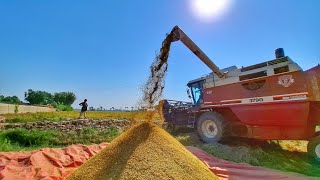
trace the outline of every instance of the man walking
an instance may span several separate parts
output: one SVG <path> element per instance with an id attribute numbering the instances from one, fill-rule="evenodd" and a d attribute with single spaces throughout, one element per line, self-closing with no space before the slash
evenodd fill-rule
<path id="1" fill-rule="evenodd" d="M 86 113 L 88 105 L 87 103 L 87 99 L 86 99 L 81 103 L 78 105 L 82 106 L 79 118 L 79 120 L 82 116 L 83 114 L 85 119 L 86 119 Z"/>

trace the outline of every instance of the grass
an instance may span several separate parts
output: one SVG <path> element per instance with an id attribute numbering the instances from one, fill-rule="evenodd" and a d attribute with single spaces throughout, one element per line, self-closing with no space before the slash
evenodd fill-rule
<path id="1" fill-rule="evenodd" d="M 295 147 L 295 149 L 287 150 L 281 147 L 281 145 L 274 142 L 266 142 L 259 145 L 255 145 L 249 144 L 237 146 L 227 145 L 217 143 L 213 144 L 200 145 L 199 147 L 209 153 L 219 158 L 235 162 L 242 163 L 247 163 L 255 166 L 259 166 L 289 172 L 294 172 L 303 174 L 309 176 L 313 176 L 320 177 L 320 169 L 319 162 L 308 157 L 307 152 L 295 151 L 300 148 Z M 301 143 L 298 141 L 292 141 L 293 145 L 291 146 Z M 306 147 L 300 147 L 303 149 Z"/>
<path id="2" fill-rule="evenodd" d="M 57 122 L 72 119 L 77 119 L 79 116 L 79 112 L 75 111 L 72 111 L 68 112 L 44 112 L 32 113 L 14 114 L 10 114 L 0 115 L 5 118 L 7 123 L 20 123 L 31 122 L 48 121 L 52 121 Z M 90 111 L 88 112 L 87 113 L 87 118 L 92 119 L 98 120 L 105 119 L 123 119 L 132 120 L 146 119 L 149 115 L 149 113 L 143 112 L 104 112 Z M 159 119 L 158 113 L 154 115 L 153 119 Z"/>
<path id="3" fill-rule="evenodd" d="M 44 147 L 53 147 L 53 145 L 50 145 L 49 139 L 50 140 L 56 135 L 51 132 L 45 131 L 27 131 L 26 129 L 22 129 L 18 128 L 20 129 L 16 129 L 2 130 L 0 133 L 0 150 L 1 152 L 20 151 L 27 151 L 36 149 Z"/>
<path id="4" fill-rule="evenodd" d="M 311 158 L 307 155 L 307 141 L 265 141 L 251 140 L 239 138 L 232 138 L 224 140 L 220 143 L 206 144 L 202 144 L 195 132 L 191 133 L 189 128 L 181 128 L 169 132 L 181 143 L 186 146 L 195 146 L 218 158 L 239 163 L 247 163 L 254 166 L 258 166 L 288 172 L 293 172 L 315 177 L 320 177 L 320 162 L 317 161 Z"/>
<path id="5" fill-rule="evenodd" d="M 78 131 L 61 132 L 56 130 L 28 130 L 21 128 L 12 129 L 4 130 L 0 132 L 0 152 L 21 151 L 28 151 L 46 147 L 62 147 L 67 146 L 73 144 L 87 144 L 107 142 L 111 141 L 121 134 L 121 133 L 118 129 L 114 128 L 99 131 L 95 129 L 91 128 L 85 128 Z"/>

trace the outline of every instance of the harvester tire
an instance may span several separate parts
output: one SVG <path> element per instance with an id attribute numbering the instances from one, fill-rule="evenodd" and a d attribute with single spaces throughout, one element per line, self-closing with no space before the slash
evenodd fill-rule
<path id="1" fill-rule="evenodd" d="M 318 137 L 315 137 L 309 140 L 307 147 L 308 153 L 309 155 L 319 161 L 320 161 L 320 136 L 316 136 Z"/>
<path id="2" fill-rule="evenodd" d="M 219 113 L 215 112 L 206 112 L 200 116 L 197 125 L 197 131 L 200 138 L 203 142 L 208 143 L 218 142 L 223 137 L 225 129 L 225 122 L 223 118 Z"/>

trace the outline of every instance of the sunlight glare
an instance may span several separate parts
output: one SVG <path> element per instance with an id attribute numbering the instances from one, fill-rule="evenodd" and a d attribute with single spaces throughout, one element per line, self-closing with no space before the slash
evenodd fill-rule
<path id="1" fill-rule="evenodd" d="M 218 18 L 221 15 L 230 7 L 231 1 L 232 0 L 191 0 L 191 7 L 194 14 L 203 20 L 207 21 L 210 20 Z"/>

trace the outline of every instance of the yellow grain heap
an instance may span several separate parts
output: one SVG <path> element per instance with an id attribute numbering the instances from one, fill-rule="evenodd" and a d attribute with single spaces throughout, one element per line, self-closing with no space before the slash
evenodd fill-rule
<path id="1" fill-rule="evenodd" d="M 182 179 L 186 180 L 193 179 L 218 179 L 207 167 L 181 144 L 165 131 L 157 126 L 150 123 L 145 122 L 134 126 L 112 142 L 112 143 L 80 167 L 72 174 L 67 178 L 68 180 L 85 179 L 159 179 Z"/>

